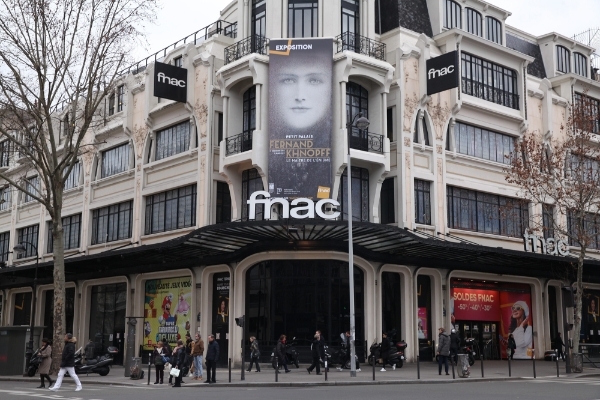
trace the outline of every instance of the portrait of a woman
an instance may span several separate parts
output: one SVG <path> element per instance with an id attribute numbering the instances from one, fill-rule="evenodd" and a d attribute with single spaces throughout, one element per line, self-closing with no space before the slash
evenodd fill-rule
<path id="1" fill-rule="evenodd" d="M 532 327 L 529 320 L 530 312 L 529 307 L 525 302 L 520 300 L 514 303 L 511 308 L 511 314 L 509 332 L 513 335 L 515 346 L 513 358 L 518 359 L 524 359 L 532 357 L 528 352 L 532 347 Z"/>
<path id="2" fill-rule="evenodd" d="M 228 310 L 227 301 L 224 299 L 222 299 L 219 304 L 217 311 L 217 314 L 215 322 L 217 324 L 227 324 L 228 322 Z"/>

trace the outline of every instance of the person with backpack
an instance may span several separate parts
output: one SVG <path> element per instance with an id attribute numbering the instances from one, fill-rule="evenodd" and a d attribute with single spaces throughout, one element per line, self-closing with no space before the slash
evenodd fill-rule
<path id="1" fill-rule="evenodd" d="M 261 372 L 259 363 L 260 353 L 258 342 L 254 336 L 251 336 L 249 340 L 250 340 L 251 344 L 250 343 L 251 355 L 251 361 L 249 366 L 247 372 L 251 372 L 252 368 L 252 366 L 255 362 L 256 366 L 256 372 Z"/>
<path id="2" fill-rule="evenodd" d="M 82 387 L 81 383 L 75 371 L 75 347 L 76 339 L 71 333 L 65 334 L 65 344 L 62 355 L 62 359 L 57 379 L 52 387 L 48 389 L 52 391 L 57 391 L 61 386 L 64 375 L 68 372 L 70 377 L 72 377 L 76 384 L 76 388 L 75 391 L 81 391 Z"/>
<path id="3" fill-rule="evenodd" d="M 165 352 L 162 341 L 159 341 L 154 349 L 153 354 L 153 359 L 155 367 L 156 377 L 154 384 L 163 384 L 164 376 L 164 369 L 166 362 L 166 357 Z"/>

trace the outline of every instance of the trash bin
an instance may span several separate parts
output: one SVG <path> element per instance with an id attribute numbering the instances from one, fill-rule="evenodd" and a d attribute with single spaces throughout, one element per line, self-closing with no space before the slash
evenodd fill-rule
<path id="1" fill-rule="evenodd" d="M 571 368 L 573 373 L 579 373 L 583 372 L 583 357 L 582 353 L 573 353 L 571 359 Z"/>
<path id="2" fill-rule="evenodd" d="M 457 362 L 458 376 L 461 378 L 468 378 L 470 375 L 470 370 L 469 359 L 468 354 L 457 354 Z"/>

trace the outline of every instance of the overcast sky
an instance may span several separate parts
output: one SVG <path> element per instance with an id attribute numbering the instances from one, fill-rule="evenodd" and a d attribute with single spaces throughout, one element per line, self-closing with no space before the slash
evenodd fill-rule
<path id="1" fill-rule="evenodd" d="M 490 2 L 512 13 L 506 22 L 510 25 L 535 35 L 539 35 L 554 31 L 567 36 L 571 36 L 593 27 L 600 27 L 600 0 L 487 0 Z M 219 13 L 231 0 L 162 0 L 162 8 L 158 13 L 155 25 L 150 25 L 148 29 L 148 49 L 140 49 L 137 58 L 142 58 L 167 46 L 195 31 L 219 19 Z"/>

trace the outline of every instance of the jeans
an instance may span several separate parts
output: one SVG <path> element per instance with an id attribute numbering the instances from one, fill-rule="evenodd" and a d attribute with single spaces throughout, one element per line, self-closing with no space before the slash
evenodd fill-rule
<path id="1" fill-rule="evenodd" d="M 439 356 L 438 354 L 439 366 L 439 374 L 441 374 L 442 368 L 442 364 L 445 364 L 445 371 L 447 375 L 448 373 L 448 356 L 444 356 L 440 354 Z"/>
<path id="2" fill-rule="evenodd" d="M 204 356 L 200 355 L 198 356 L 194 356 L 193 360 L 195 369 L 194 374 L 196 378 L 204 376 L 203 375 L 203 357 Z"/>
<path id="3" fill-rule="evenodd" d="M 75 382 L 78 388 L 82 386 L 80 381 L 77 375 L 76 375 L 74 367 L 67 367 L 63 368 L 60 368 L 55 385 L 54 383 L 53 388 L 57 389 L 61 387 L 62 381 L 64 376 L 66 372 L 68 372 Z"/>
<path id="4" fill-rule="evenodd" d="M 215 383 L 216 381 L 216 361 L 214 360 L 206 360 L 206 364 L 207 374 L 206 382 L 211 382 Z"/>
<path id="5" fill-rule="evenodd" d="M 259 360 L 258 357 L 251 357 L 250 366 L 249 364 L 248 371 L 251 371 L 252 367 L 255 362 L 256 365 L 256 371 L 259 372 L 260 372 Z"/>

